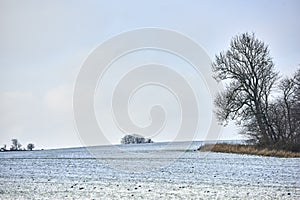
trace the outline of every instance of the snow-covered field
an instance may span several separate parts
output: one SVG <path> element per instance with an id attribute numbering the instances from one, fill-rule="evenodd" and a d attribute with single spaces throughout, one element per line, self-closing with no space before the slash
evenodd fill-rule
<path id="1" fill-rule="evenodd" d="M 165 143 L 92 147 L 91 149 L 79 148 L 50 150 L 27 152 L 0 152 L 0 199 L 126 199 L 300 199 L 300 158 L 278 158 L 216 153 L 201 153 L 193 150 L 201 144 L 196 142 L 186 152 L 184 143 L 177 143 L 169 148 L 165 149 Z"/>

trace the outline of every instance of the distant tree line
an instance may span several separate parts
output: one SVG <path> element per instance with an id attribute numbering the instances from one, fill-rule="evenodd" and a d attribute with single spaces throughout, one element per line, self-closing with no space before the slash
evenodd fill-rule
<path id="1" fill-rule="evenodd" d="M 292 151 L 300 151 L 300 68 L 296 69 L 294 74 L 290 77 L 281 78 L 275 69 L 273 61 L 270 55 L 268 45 L 256 38 L 254 34 L 244 33 L 233 38 L 227 51 L 224 51 L 217 55 L 213 64 L 214 78 L 218 81 L 223 81 L 225 84 L 225 90 L 217 95 L 215 100 L 216 110 L 216 114 L 220 122 L 226 125 L 230 120 L 234 120 L 242 129 L 241 133 L 247 136 L 259 146 Z"/>
<path id="2" fill-rule="evenodd" d="M 26 149 L 24 148 L 22 148 L 22 146 L 20 142 L 16 139 L 12 139 L 11 142 L 12 140 L 12 144 L 10 148 L 11 149 L 7 149 L 7 147 L 5 144 L 0 150 L 1 151 L 25 151 Z M 27 145 L 27 150 L 28 150 L 32 151 L 35 147 L 36 146 L 32 143 L 30 143 Z"/>
<path id="3" fill-rule="evenodd" d="M 133 144 L 148 143 L 152 143 L 154 142 L 150 139 L 144 138 L 143 136 L 135 134 L 131 134 L 133 135 L 127 135 L 122 138 L 121 141 L 122 144 Z"/>

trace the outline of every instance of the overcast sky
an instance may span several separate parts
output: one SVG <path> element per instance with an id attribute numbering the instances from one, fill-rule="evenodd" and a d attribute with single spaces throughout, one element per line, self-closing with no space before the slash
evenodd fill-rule
<path id="1" fill-rule="evenodd" d="M 72 101 L 73 89 L 76 78 L 82 64 L 92 50 L 106 40 L 117 34 L 134 29 L 146 27 L 155 27 L 171 29 L 189 36 L 204 48 L 212 60 L 215 54 L 228 48 L 230 40 L 234 35 L 245 32 L 254 32 L 256 36 L 268 44 L 277 69 L 284 75 L 290 75 L 300 63 L 300 22 L 300 2 L 296 0 L 276 0 L 226 1 L 220 0 L 198 1 L 159 1 L 60 1 L 0 0 L 0 144 L 10 144 L 11 138 L 18 138 L 24 145 L 30 142 L 36 143 L 37 148 L 50 148 L 83 146 L 76 131 L 72 108 Z M 230 139 L 241 138 L 234 127 L 232 126 L 223 130 L 221 139 Z M 169 134 L 154 138 L 159 141 L 166 141 L 173 137 L 171 133 L 175 125 L 169 129 Z M 116 134 L 108 140 L 112 143 L 119 143 L 120 135 Z M 185 71 L 185 65 L 182 66 L 181 70 Z M 135 118 L 139 120 L 139 114 Z M 99 145 L 105 143 L 99 141 Z M 174 104 L 175 113 L 177 108 Z"/>

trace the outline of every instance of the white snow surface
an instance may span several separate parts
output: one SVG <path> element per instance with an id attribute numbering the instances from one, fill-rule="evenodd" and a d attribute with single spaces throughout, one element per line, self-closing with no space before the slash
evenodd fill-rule
<path id="1" fill-rule="evenodd" d="M 164 148 L 168 143 L 162 143 L 127 145 L 103 146 L 88 148 L 76 148 L 35 151 L 13 152 L 0 152 L 0 199 L 300 199 L 300 158 L 280 158 L 218 153 L 203 153 L 195 151 L 202 142 L 193 142 L 189 148 L 179 142 L 169 148 Z"/>

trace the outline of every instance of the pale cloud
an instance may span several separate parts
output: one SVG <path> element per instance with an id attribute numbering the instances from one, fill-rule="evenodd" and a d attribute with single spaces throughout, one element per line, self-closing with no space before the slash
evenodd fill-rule
<path id="1" fill-rule="evenodd" d="M 81 146 L 81 144 L 74 129 L 72 110 L 72 90 L 70 86 L 63 85 L 51 89 L 43 95 L 38 95 L 31 92 L 22 92 L 18 91 L 10 92 L 4 92 L 0 94 L 0 129 L 1 135 L 0 140 L 0 144 L 9 144 L 12 138 L 18 138 L 22 144 L 32 142 L 36 143 L 37 148 L 44 148 L 46 147 L 51 148 L 61 146 Z"/>
<path id="2" fill-rule="evenodd" d="M 39 113 L 39 107 L 40 107 L 38 99 L 30 92 L 25 92 L 15 91 L 13 92 L 4 92 L 0 94 L 0 126 L 1 134 L 0 143 L 7 143 L 10 139 L 23 137 L 26 133 L 36 121 L 40 121 L 38 116 L 42 113 Z"/>
<path id="3" fill-rule="evenodd" d="M 69 116 L 72 112 L 72 96 L 73 90 L 71 87 L 67 86 L 63 85 L 65 86 L 59 86 L 55 88 L 54 88 L 47 92 L 44 99 L 45 105 L 48 111 L 58 116 L 68 114 Z"/>
<path id="4" fill-rule="evenodd" d="M 18 129 L 22 128 L 21 127 L 25 128 L 27 125 L 27 121 L 34 119 L 35 115 L 35 114 L 38 110 L 38 105 L 39 103 L 36 97 L 35 98 L 31 92 L 21 92 L 17 91 L 15 92 L 5 92 L 0 94 L 0 121 L 1 127 L 10 127 L 11 130 Z M 19 126 L 17 127 L 19 128 L 15 127 L 14 126 Z"/>

